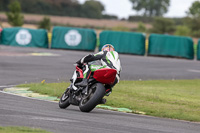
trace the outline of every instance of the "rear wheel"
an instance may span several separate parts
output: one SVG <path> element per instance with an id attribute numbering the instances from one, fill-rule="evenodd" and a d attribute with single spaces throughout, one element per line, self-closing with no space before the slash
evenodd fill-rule
<path id="1" fill-rule="evenodd" d="M 105 88 L 103 84 L 100 83 L 96 83 L 98 84 L 94 84 L 90 89 L 89 87 L 89 91 L 88 94 L 84 96 L 80 102 L 79 107 L 82 112 L 89 112 L 95 108 L 97 104 L 98 105 L 99 104 L 104 96 L 105 92 Z"/>
<path id="2" fill-rule="evenodd" d="M 70 89 L 68 87 L 60 99 L 59 103 L 59 107 L 63 109 L 67 108 L 70 104 L 69 101 L 70 96 L 69 98 Z"/>

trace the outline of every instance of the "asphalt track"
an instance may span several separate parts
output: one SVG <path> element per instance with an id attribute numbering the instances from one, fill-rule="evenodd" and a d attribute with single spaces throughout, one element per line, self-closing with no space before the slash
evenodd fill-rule
<path id="1" fill-rule="evenodd" d="M 50 102 L 26 98 L 0 92 L 0 126 L 20 126 L 37 127 L 58 133 L 68 132 L 73 133 L 79 132 L 96 133 L 114 133 L 112 132 L 121 133 L 188 133 L 199 133 L 200 129 L 200 124 L 182 121 L 152 117 L 140 115 L 128 114 L 98 109 L 93 110 L 91 113 L 83 113 L 79 111 L 78 107 L 71 106 L 65 110 L 59 108 L 57 103 Z M 25 48 L 0 46 L 0 89 L 14 85 L 23 83 L 40 82 L 45 79 L 48 82 L 55 82 L 68 81 L 72 74 L 74 69 L 73 63 L 86 54 L 91 53 L 89 52 L 58 50 L 54 50 L 31 48 Z M 164 58 L 154 57 L 145 57 L 129 55 L 120 55 L 123 69 L 121 75 L 121 80 L 142 80 L 165 79 L 175 80 L 178 79 L 200 79 L 200 70 L 199 66 L 200 62 L 181 59 Z M 47 56 L 41 56 L 42 53 Z M 48 53 L 52 54 L 50 57 Z"/>
<path id="2" fill-rule="evenodd" d="M 63 50 L 55 50 L 32 48 L 24 48 L 16 47 L 0 46 L 0 86 L 7 85 L 13 85 L 17 84 L 35 82 L 39 82 L 45 79 L 47 83 L 48 82 L 54 82 L 69 81 L 75 68 L 73 64 L 82 57 L 92 52 L 73 51 Z M 183 59 L 167 58 L 142 56 L 126 55 L 120 55 L 121 63 L 122 65 L 121 80 L 143 80 L 166 79 L 172 80 L 181 79 L 200 79 L 200 61 Z M 36 56 L 39 53 L 44 55 L 50 53 L 55 56 Z M 31 53 L 35 53 L 35 56 L 30 55 Z"/>

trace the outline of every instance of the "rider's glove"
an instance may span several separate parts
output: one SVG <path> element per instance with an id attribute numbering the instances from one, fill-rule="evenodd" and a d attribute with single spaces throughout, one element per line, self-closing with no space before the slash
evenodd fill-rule
<path id="1" fill-rule="evenodd" d="M 75 63 L 79 66 L 82 66 L 81 60 L 80 60 Z"/>

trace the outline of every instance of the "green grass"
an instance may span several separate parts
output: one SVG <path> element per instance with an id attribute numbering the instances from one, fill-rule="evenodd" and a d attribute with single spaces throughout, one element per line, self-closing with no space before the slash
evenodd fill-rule
<path id="1" fill-rule="evenodd" d="M 125 107 L 133 110 L 134 111 L 141 111 L 146 112 L 147 116 L 148 115 L 163 117 L 193 121 L 200 121 L 200 80 L 180 80 L 172 81 L 170 80 L 166 81 L 162 80 L 159 80 L 155 81 L 123 81 L 116 87 L 114 92 L 112 96 L 108 98 L 108 105 L 115 106 Z"/>
<path id="2" fill-rule="evenodd" d="M 46 131 L 39 129 L 34 128 L 22 127 L 0 127 L 0 133 L 51 133 Z"/>
<path id="3" fill-rule="evenodd" d="M 60 83 L 41 83 L 25 84 L 19 85 L 16 87 L 30 87 L 30 89 L 29 90 L 37 93 L 44 94 L 51 96 L 60 97 L 62 94 L 70 84 L 71 83 L 67 83 L 64 82 Z"/>
<path id="4" fill-rule="evenodd" d="M 196 57 L 197 53 L 197 46 L 199 45 L 195 44 L 194 45 L 194 54 Z"/>
<path id="5" fill-rule="evenodd" d="M 99 47 L 100 45 L 100 39 L 98 37 L 96 41 L 98 41 L 96 43 L 96 47 Z"/>
<path id="6" fill-rule="evenodd" d="M 106 105 L 114 107 L 119 107 L 128 108 L 132 110 L 132 111 L 136 113 L 139 111 L 143 112 L 147 115 L 162 117 L 177 119 L 192 121 L 196 121 L 200 122 L 200 80 L 153 80 L 151 81 L 122 81 L 113 88 L 113 92 L 108 98 L 107 96 L 107 101 Z M 30 90 L 41 93 L 59 97 L 62 94 L 69 84 L 70 83 L 38 83 L 40 84 L 35 84 L 19 85 L 22 87 L 30 87 Z"/>

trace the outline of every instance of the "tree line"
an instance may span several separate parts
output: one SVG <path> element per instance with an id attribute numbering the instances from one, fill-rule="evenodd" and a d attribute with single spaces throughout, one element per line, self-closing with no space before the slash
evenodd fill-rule
<path id="1" fill-rule="evenodd" d="M 167 18 L 161 17 L 166 13 L 167 13 L 169 5 L 170 5 L 170 0 L 130 0 L 133 4 L 133 9 L 137 11 L 140 15 L 138 16 L 129 16 L 129 21 L 139 21 L 143 22 L 138 24 L 138 31 L 154 33 L 167 34 L 171 34 L 183 36 L 200 37 L 200 1 L 194 1 L 186 13 L 186 17 L 180 18 Z M 147 31 L 143 23 L 147 23 L 152 23 L 152 28 Z"/>
<path id="2" fill-rule="evenodd" d="M 125 27 L 121 26 L 113 28 L 112 30 L 129 31 L 134 31 L 150 33 L 171 34 L 185 36 L 200 37 L 200 1 L 193 2 L 187 12 L 187 16 L 183 18 L 166 18 L 162 17 L 167 11 L 169 6 L 170 0 L 130 0 L 133 5 L 133 10 L 137 10 L 138 14 L 137 16 L 130 16 L 127 21 L 139 22 L 137 29 L 129 29 Z M 103 15 L 104 7 L 99 1 L 91 0 L 85 1 L 85 3 L 81 4 L 76 0 L 17 0 L 19 1 L 13 0 L 0 0 L 0 11 L 7 11 L 8 20 L 10 24 L 15 26 L 19 26 L 23 24 L 23 16 L 19 13 L 21 12 L 40 14 L 60 15 L 67 16 L 83 17 L 100 19 L 105 18 L 112 18 L 116 19 L 116 16 L 107 15 Z M 43 27 L 48 23 L 50 27 L 50 18 L 44 18 L 39 27 Z M 144 23 L 148 23 L 152 24 L 152 29 L 147 29 Z M 7 6 L 1 6 L 3 5 L 9 5 Z M 15 23 L 12 22 L 15 21 Z M 45 28 L 48 29 L 50 28 Z"/>
<path id="3" fill-rule="evenodd" d="M 88 0 L 81 4 L 76 0 L 17 0 L 20 3 L 21 7 L 21 11 L 25 13 L 44 14 L 49 15 L 70 16 L 76 17 L 93 18 L 100 19 L 104 18 L 109 19 L 118 19 L 118 17 L 114 15 L 105 14 L 102 12 L 106 10 L 105 9 L 104 5 L 99 1 L 93 0 Z M 161 16 L 167 12 L 169 6 L 170 0 L 129 0 L 132 4 L 132 9 L 138 12 L 141 16 L 150 17 L 157 16 Z M 16 1 L 16 0 L 1 0 L 0 3 L 0 11 L 7 11 L 9 10 L 8 6 L 11 2 Z"/>
<path id="4" fill-rule="evenodd" d="M 105 14 L 101 13 L 106 9 L 104 9 L 104 5 L 98 1 L 93 0 L 85 1 L 85 3 L 81 4 L 76 0 L 17 0 L 20 4 L 21 6 L 21 10 L 24 14 L 25 13 L 42 14 L 47 15 L 69 16 L 78 17 L 89 18 L 102 19 L 106 18 L 107 19 L 118 19 L 117 16 L 113 15 Z M 0 11 L 5 11 L 5 12 L 9 11 L 8 5 L 12 2 L 16 0 L 1 0 L 0 3 Z"/>

